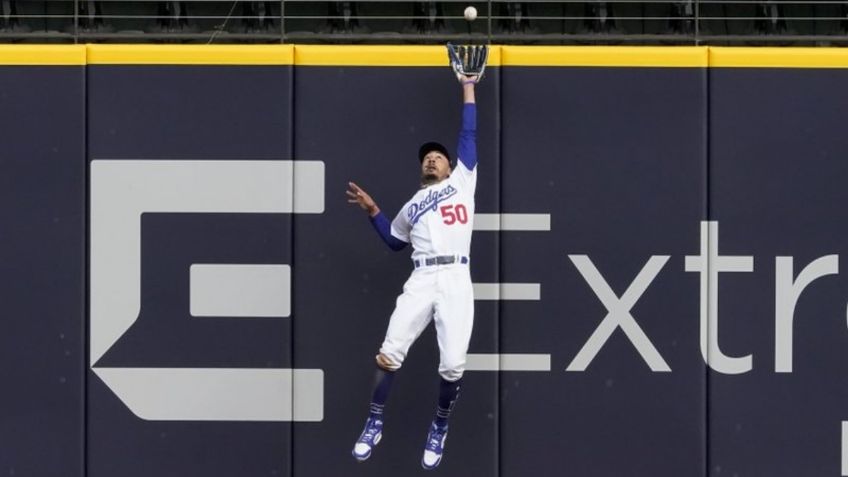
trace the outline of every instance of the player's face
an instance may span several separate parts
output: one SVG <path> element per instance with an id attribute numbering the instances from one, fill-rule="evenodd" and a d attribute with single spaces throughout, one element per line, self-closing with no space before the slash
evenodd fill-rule
<path id="1" fill-rule="evenodd" d="M 422 170 L 422 182 L 428 184 L 440 182 L 449 176 L 451 171 L 448 159 L 441 153 L 436 151 L 432 151 L 425 156 L 421 164 Z"/>

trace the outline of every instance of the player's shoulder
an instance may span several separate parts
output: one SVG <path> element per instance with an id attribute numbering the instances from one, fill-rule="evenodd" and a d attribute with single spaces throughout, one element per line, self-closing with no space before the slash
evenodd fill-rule
<path id="1" fill-rule="evenodd" d="M 475 161 L 473 168 L 469 169 L 463 161 L 459 160 L 458 160 L 456 165 L 454 169 L 454 172 L 459 171 L 463 171 L 469 173 L 476 172 L 478 168 L 478 165 Z"/>
<path id="2" fill-rule="evenodd" d="M 455 168 L 449 179 L 454 183 L 459 184 L 475 176 L 477 172 L 477 167 L 470 169 L 465 166 L 462 162 L 459 162 Z"/>

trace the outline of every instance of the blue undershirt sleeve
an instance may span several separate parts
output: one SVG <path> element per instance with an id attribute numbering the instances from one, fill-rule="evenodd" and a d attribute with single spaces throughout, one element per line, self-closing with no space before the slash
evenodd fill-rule
<path id="1" fill-rule="evenodd" d="M 406 247 L 407 243 L 393 236 L 390 231 L 390 223 L 387 217 L 381 211 L 375 216 L 370 218 L 371 223 L 377 232 L 388 247 L 395 251 L 399 251 Z"/>
<path id="2" fill-rule="evenodd" d="M 465 103 L 463 107 L 462 126 L 459 136 L 457 155 L 459 159 L 465 166 L 469 170 L 473 170 L 477 163 L 476 136 L 476 104 L 472 103 Z"/>

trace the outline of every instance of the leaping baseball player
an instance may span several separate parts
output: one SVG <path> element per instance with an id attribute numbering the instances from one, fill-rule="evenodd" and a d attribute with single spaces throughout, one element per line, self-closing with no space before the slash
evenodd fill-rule
<path id="1" fill-rule="evenodd" d="M 424 469 L 434 469 L 440 464 L 445 447 L 449 418 L 459 395 L 473 325 L 474 303 L 469 267 L 469 256 L 474 214 L 477 173 L 475 84 L 481 80 L 488 50 L 484 47 L 455 47 L 448 45 L 451 64 L 462 86 L 463 96 L 462 126 L 460 131 L 456 159 L 452 159 L 446 148 L 438 142 L 427 142 L 417 151 L 421 169 L 421 187 L 402 208 L 391 223 L 371 197 L 353 182 L 349 182 L 348 202 L 357 204 L 369 214 L 372 225 L 386 244 L 397 252 L 412 243 L 413 270 L 396 302 L 383 343 L 376 357 L 377 373 L 368 418 L 352 452 L 355 459 L 363 461 L 369 458 L 374 448 L 381 440 L 384 423 L 384 408 L 395 373 L 401 367 L 410 347 L 432 320 L 435 324 L 440 357 L 438 372 L 441 378 L 438 402 L 434 419 L 429 429 L 421 462 Z"/>

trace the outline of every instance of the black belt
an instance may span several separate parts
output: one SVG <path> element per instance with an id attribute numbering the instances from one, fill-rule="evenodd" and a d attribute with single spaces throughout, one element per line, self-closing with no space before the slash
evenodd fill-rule
<path id="1" fill-rule="evenodd" d="M 469 260 L 464 256 L 447 255 L 445 256 L 438 256 L 415 260 L 413 260 L 415 269 L 424 266 L 443 265 L 447 265 L 456 263 L 467 264 Z"/>

